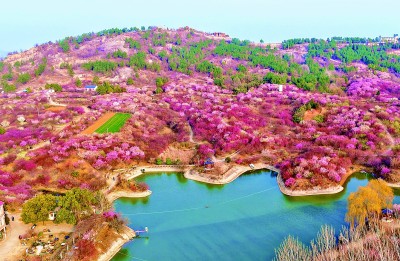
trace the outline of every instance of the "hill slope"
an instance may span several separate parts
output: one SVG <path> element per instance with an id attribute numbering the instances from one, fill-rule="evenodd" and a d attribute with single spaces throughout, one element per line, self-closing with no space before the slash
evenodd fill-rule
<path id="1" fill-rule="evenodd" d="M 7 56 L 0 65 L 3 93 L 0 100 L 2 117 L 0 138 L 1 168 L 1 200 L 20 202 L 31 196 L 34 189 L 44 186 L 63 188 L 81 186 L 96 190 L 105 186 L 105 173 L 112 169 L 124 167 L 139 163 L 178 163 L 203 165 L 207 158 L 212 158 L 214 169 L 202 175 L 218 176 L 233 165 L 263 162 L 280 167 L 285 184 L 292 189 L 309 189 L 317 186 L 326 187 L 339 183 L 353 165 L 361 165 L 393 183 L 399 182 L 399 85 L 400 58 L 395 54 L 400 44 L 381 44 L 372 41 L 367 46 L 362 39 L 333 39 L 328 41 L 313 39 L 297 39 L 286 41 L 281 45 L 257 44 L 230 38 L 222 34 L 211 35 L 187 27 L 176 30 L 153 28 L 142 32 L 134 28 L 105 30 L 96 34 L 85 34 L 38 46 L 24 52 Z M 130 117 L 118 133 L 82 135 L 84 130 L 108 111 L 130 113 Z M 97 85 L 97 91 L 86 90 L 85 85 Z"/>

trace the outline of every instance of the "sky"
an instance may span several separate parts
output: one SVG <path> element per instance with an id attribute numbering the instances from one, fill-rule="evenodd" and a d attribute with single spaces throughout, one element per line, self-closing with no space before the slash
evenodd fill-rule
<path id="1" fill-rule="evenodd" d="M 259 42 L 261 38 L 266 42 L 280 42 L 286 39 L 304 37 L 326 38 L 334 36 L 359 36 L 364 37 L 391 36 L 395 33 L 400 33 L 400 1 L 396 0 L 266 0 L 203 0 L 199 1 L 183 0 L 72 0 L 63 1 L 45 0 L 2 0 L 0 12 L 0 56 L 6 52 L 24 50 L 41 43 L 58 40 L 68 36 L 73 36 L 89 32 L 96 32 L 104 29 L 154 25 L 175 28 L 187 26 L 206 32 L 224 32 L 233 37 Z"/>

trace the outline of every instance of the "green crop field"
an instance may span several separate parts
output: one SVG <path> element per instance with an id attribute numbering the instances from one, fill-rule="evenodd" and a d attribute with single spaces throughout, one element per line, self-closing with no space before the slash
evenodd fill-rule
<path id="1" fill-rule="evenodd" d="M 131 114 L 123 113 L 116 113 L 116 114 L 94 132 L 101 134 L 108 133 L 112 133 L 119 132 L 120 130 L 128 119 L 131 117 Z"/>

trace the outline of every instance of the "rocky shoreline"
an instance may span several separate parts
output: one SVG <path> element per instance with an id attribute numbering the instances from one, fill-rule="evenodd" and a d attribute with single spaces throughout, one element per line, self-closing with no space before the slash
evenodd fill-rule
<path id="1" fill-rule="evenodd" d="M 112 203 L 119 198 L 125 197 L 126 198 L 140 198 L 149 196 L 152 192 L 151 190 L 147 190 L 142 192 L 124 191 L 117 191 L 109 193 L 106 197 L 107 197 L 108 201 Z"/>
<path id="2" fill-rule="evenodd" d="M 115 240 L 105 253 L 100 256 L 97 260 L 100 261 L 108 261 L 112 259 L 121 249 L 125 244 L 135 237 L 135 231 L 127 226 L 123 226 L 123 230 L 120 234 L 121 237 Z"/>
<path id="3" fill-rule="evenodd" d="M 291 190 L 287 188 L 284 184 L 280 174 L 279 172 L 277 176 L 277 181 L 280 191 L 284 194 L 288 196 L 298 197 L 299 196 L 305 196 L 324 195 L 335 194 L 341 192 L 344 188 L 340 185 L 333 187 L 325 188 L 325 189 L 317 187 L 311 190 Z"/>

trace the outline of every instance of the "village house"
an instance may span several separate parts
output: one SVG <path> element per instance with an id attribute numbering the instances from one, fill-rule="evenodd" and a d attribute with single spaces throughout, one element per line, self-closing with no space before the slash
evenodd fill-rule
<path id="1" fill-rule="evenodd" d="M 398 43 L 399 41 L 399 39 L 398 34 L 394 34 L 394 36 L 392 37 L 380 37 L 380 43 Z"/>
<path id="2" fill-rule="evenodd" d="M 93 91 L 93 92 L 97 90 L 97 86 L 95 85 L 86 85 L 85 87 L 85 91 Z"/>
<path id="3" fill-rule="evenodd" d="M 0 233 L 3 233 L 4 237 L 6 234 L 6 227 L 5 214 L 6 216 L 4 209 L 4 204 L 1 200 L 0 203 Z"/>

